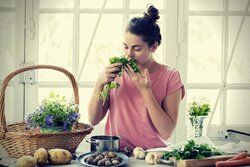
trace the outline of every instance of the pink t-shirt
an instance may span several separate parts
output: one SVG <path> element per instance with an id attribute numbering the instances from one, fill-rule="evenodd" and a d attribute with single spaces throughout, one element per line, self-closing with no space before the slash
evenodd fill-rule
<path id="1" fill-rule="evenodd" d="M 166 147 L 164 140 L 160 137 L 157 131 L 152 122 L 142 97 L 138 90 L 132 82 L 127 74 L 124 72 L 122 76 L 117 79 L 120 85 L 119 89 L 113 89 L 110 93 L 110 107 L 108 111 L 108 116 L 105 129 L 105 135 L 114 135 L 121 136 L 120 147 L 122 150 L 126 146 L 135 147 L 139 146 L 145 149 L 160 147 Z M 175 69 L 168 66 L 162 65 L 162 67 L 157 71 L 151 74 L 150 73 L 152 91 L 160 105 L 162 103 L 164 98 L 179 89 L 182 89 L 182 99 L 185 93 L 184 89 L 179 72 Z"/>

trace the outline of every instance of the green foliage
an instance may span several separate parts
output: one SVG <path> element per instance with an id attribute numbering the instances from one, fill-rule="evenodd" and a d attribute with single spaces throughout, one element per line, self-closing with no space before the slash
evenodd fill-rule
<path id="1" fill-rule="evenodd" d="M 198 104 L 197 102 L 193 102 L 189 104 L 189 108 L 188 113 L 189 111 L 190 116 L 207 116 L 211 110 L 210 105 L 208 103 L 204 103 Z"/>
<path id="2" fill-rule="evenodd" d="M 77 122 L 80 117 L 80 114 L 76 112 L 78 106 L 73 103 L 67 103 L 66 100 L 65 96 L 61 96 L 52 92 L 51 92 L 49 96 L 43 100 L 41 105 L 38 107 L 34 113 L 29 114 L 26 120 L 28 124 L 32 127 L 37 128 L 49 128 L 53 127 L 62 126 L 64 130 L 70 130 L 72 126 L 75 122 Z"/>
<path id="3" fill-rule="evenodd" d="M 112 57 L 109 59 L 109 63 L 111 64 L 118 63 L 122 63 L 122 67 L 121 65 L 119 72 L 118 70 L 118 76 L 120 77 L 124 71 L 125 69 L 123 68 L 127 65 L 130 65 L 134 71 L 135 72 L 140 73 L 140 70 L 136 63 L 136 60 L 132 59 L 130 59 L 130 60 L 123 56 L 119 57 Z M 104 102 L 105 100 L 109 95 L 110 90 L 114 88 L 118 88 L 119 87 L 119 83 L 118 83 L 114 81 L 112 82 L 111 82 L 105 85 L 102 92 L 100 92 L 99 97 L 99 99 L 103 101 Z"/>
<path id="4" fill-rule="evenodd" d="M 207 144 L 196 144 L 194 140 L 189 140 L 187 144 L 182 147 L 178 149 L 174 149 L 174 150 L 169 152 L 165 152 L 164 157 L 164 159 L 168 160 L 170 158 L 168 157 L 173 157 L 177 160 L 184 159 L 202 159 L 213 156 L 217 155 L 221 155 L 222 154 L 214 149 L 216 148 L 211 147 Z"/>

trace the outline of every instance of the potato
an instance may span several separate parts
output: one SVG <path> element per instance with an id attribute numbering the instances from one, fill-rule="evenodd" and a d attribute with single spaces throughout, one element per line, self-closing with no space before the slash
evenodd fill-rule
<path id="1" fill-rule="evenodd" d="M 35 158 L 31 156 L 23 156 L 17 160 L 17 167 L 35 167 L 37 162 Z"/>
<path id="2" fill-rule="evenodd" d="M 46 164 L 48 160 L 48 152 L 43 148 L 39 148 L 39 150 L 38 148 L 34 154 L 34 157 L 37 161 L 38 166 L 42 166 Z"/>
<path id="3" fill-rule="evenodd" d="M 48 151 L 49 155 L 49 162 L 52 164 L 65 164 L 69 163 L 72 159 L 72 155 L 68 150 L 62 149 L 52 149 Z"/>

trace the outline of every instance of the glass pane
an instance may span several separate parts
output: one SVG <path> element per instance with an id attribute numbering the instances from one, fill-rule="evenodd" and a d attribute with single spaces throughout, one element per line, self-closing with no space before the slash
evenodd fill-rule
<path id="1" fill-rule="evenodd" d="M 123 54 L 122 49 L 122 35 L 123 31 L 122 27 L 123 23 L 123 16 L 119 14 L 104 14 L 101 19 L 99 26 L 93 41 L 90 52 L 87 58 L 86 64 L 85 64 L 81 78 L 81 81 L 95 81 L 97 77 L 99 72 L 108 64 L 108 58 L 114 56 L 119 56 Z M 80 17 L 80 56 L 79 66 L 81 67 L 85 56 L 86 56 L 87 49 L 96 24 L 98 18 L 98 14 L 82 14 Z M 112 28 L 109 26 L 112 25 Z"/>
<path id="2" fill-rule="evenodd" d="M 227 82 L 230 83 L 250 83 L 250 67 L 249 69 L 250 61 L 250 55 L 249 57 L 250 49 L 249 45 L 250 41 L 250 33 L 249 29 L 250 25 L 250 16 L 246 17 L 242 28 L 240 34 L 234 53 L 231 65 L 229 69 Z M 235 41 L 237 32 L 239 28 L 242 18 L 241 16 L 231 16 L 229 20 L 229 46 L 228 59 L 230 56 L 232 51 L 233 45 Z"/>
<path id="3" fill-rule="evenodd" d="M 104 2 L 104 0 L 81 0 L 80 3 L 80 7 L 83 8 L 94 8 L 101 9 Z M 105 8 L 123 8 L 123 0 L 107 0 L 106 5 L 105 3 Z"/>
<path id="4" fill-rule="evenodd" d="M 165 36 L 163 34 L 163 21 L 165 18 L 165 16 L 164 15 L 160 15 L 160 19 L 158 20 L 158 24 L 160 27 L 160 29 L 162 37 L 162 42 L 161 44 L 157 49 L 155 53 L 156 54 L 153 54 L 156 61 L 160 63 L 163 63 L 163 55 L 164 51 L 163 46 L 165 43 L 166 39 L 164 39 Z M 144 15 L 140 14 L 130 14 L 129 17 L 129 19 L 132 19 L 134 17 L 141 17 Z"/>
<path id="5" fill-rule="evenodd" d="M 189 10 L 194 11 L 222 11 L 223 9 L 223 0 L 189 0 Z"/>
<path id="6" fill-rule="evenodd" d="M 245 11 L 245 8 L 246 10 L 248 0 L 229 0 L 229 10 L 234 11 Z M 250 8 L 248 8 L 248 11 L 250 11 Z"/>
<path id="7" fill-rule="evenodd" d="M 0 0 L 0 7 L 9 7 L 14 8 L 15 6 L 15 0 Z"/>
<path id="8" fill-rule="evenodd" d="M 188 44 L 189 42 L 188 51 L 188 83 L 219 83 L 221 78 L 221 52 L 222 44 L 221 40 L 222 36 L 222 17 L 218 16 L 191 16 L 189 19 L 189 39 Z"/>
<path id="9" fill-rule="evenodd" d="M 250 120 L 249 122 L 250 114 L 249 110 L 250 106 L 249 100 L 250 98 L 250 90 L 229 90 L 227 96 L 227 105 L 226 124 L 229 125 L 250 125 Z"/>
<path id="10" fill-rule="evenodd" d="M 0 54 L 1 52 L 0 61 L 0 79 L 3 79 L 6 75 L 14 70 L 14 45 L 15 39 L 14 41 L 15 29 L 15 14 L 13 13 L 4 12 L 0 12 Z"/>
<path id="11" fill-rule="evenodd" d="M 5 94 L 5 112 L 6 120 L 8 124 L 11 123 L 13 123 L 14 106 L 14 91 L 13 87 L 7 87 Z"/>
<path id="12" fill-rule="evenodd" d="M 211 106 L 211 110 L 213 111 L 213 108 L 218 94 L 218 90 L 210 89 L 212 90 L 206 89 L 208 90 L 200 89 L 188 89 L 187 92 L 187 104 L 191 102 L 195 99 L 199 99 L 197 100 L 204 98 L 208 101 Z M 213 117 L 212 124 L 217 125 L 219 125 L 221 120 L 220 116 L 221 114 L 220 106 L 220 102 L 219 102 L 216 108 L 216 110 Z"/>
<path id="13" fill-rule="evenodd" d="M 146 9 L 147 5 L 151 3 L 152 4 L 157 8 L 159 9 L 163 9 L 164 8 L 164 4 L 163 0 L 131 0 L 130 3 L 130 8 L 135 9 Z"/>
<path id="14" fill-rule="evenodd" d="M 73 8 L 73 0 L 39 0 L 39 8 Z"/>
<path id="15" fill-rule="evenodd" d="M 63 67 L 72 72 L 72 49 L 73 27 L 73 14 L 39 14 L 39 51 L 38 64 L 49 64 Z M 68 80 L 65 75 L 53 70 L 39 70 L 39 81 L 57 81 Z"/>
<path id="16" fill-rule="evenodd" d="M 89 123 L 88 118 L 88 104 L 90 100 L 92 94 L 93 88 L 81 88 L 79 89 L 80 105 L 80 109 L 81 117 L 80 122 L 87 123 Z"/>

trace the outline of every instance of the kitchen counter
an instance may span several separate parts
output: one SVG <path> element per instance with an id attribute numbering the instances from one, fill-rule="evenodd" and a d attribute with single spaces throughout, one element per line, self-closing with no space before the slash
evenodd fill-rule
<path id="1" fill-rule="evenodd" d="M 13 158 L 9 157 L 7 153 L 1 145 L 0 146 L 0 159 L 1 157 L 0 163 L 0 167 L 3 165 L 11 167 L 15 167 L 16 166 L 16 162 L 17 158 Z M 151 165 L 147 165 L 146 161 L 144 160 L 140 160 L 133 158 L 135 157 L 130 157 L 129 159 L 129 163 L 125 166 L 128 167 L 141 167 L 150 166 L 159 167 L 163 166 L 167 167 L 167 166 L 163 164 Z M 80 153 L 84 153 L 89 152 L 89 150 L 85 150 L 86 148 L 86 146 L 84 147 L 85 142 L 83 141 L 78 148 L 76 152 L 77 157 L 78 156 L 82 154 Z M 57 165 L 55 166 L 66 167 L 76 167 L 83 166 L 76 160 L 72 160 L 70 164 L 64 165 Z M 50 166 L 54 166 L 52 165 L 47 165 Z M 86 151 L 83 151 L 84 150 Z"/>

